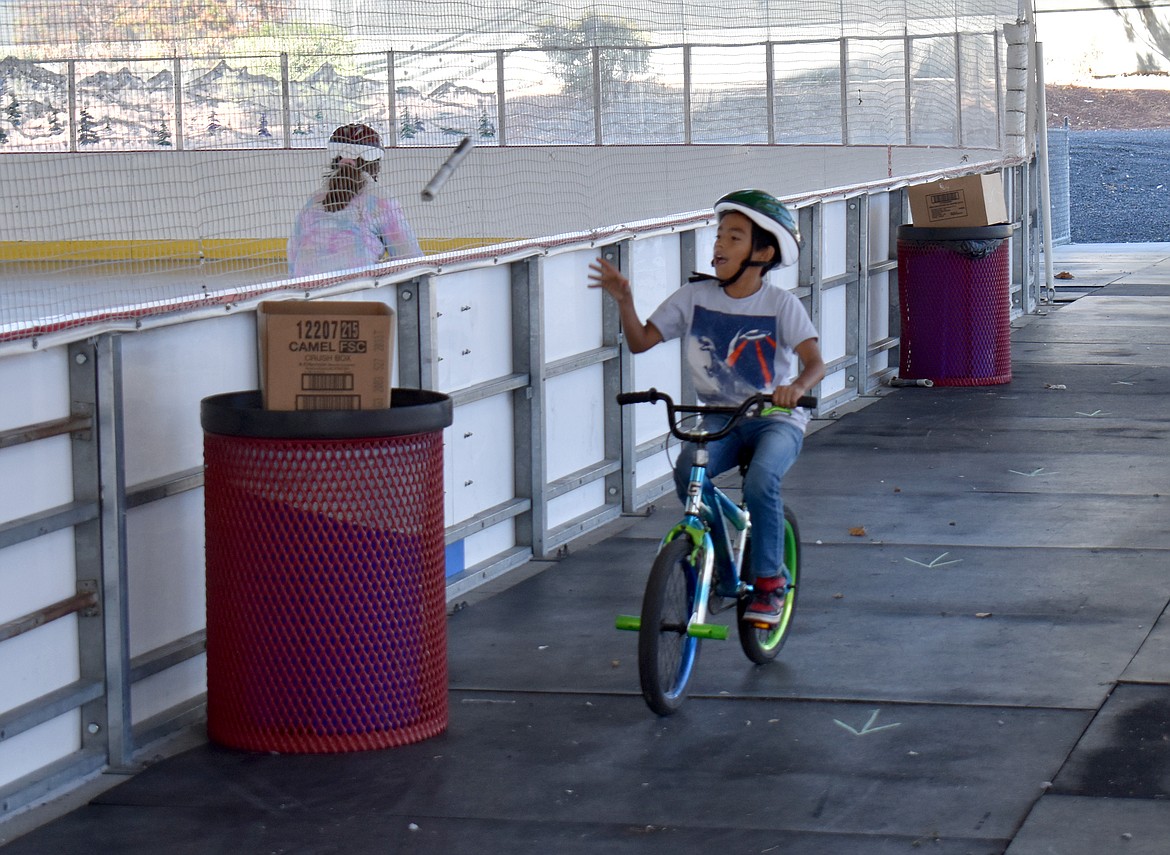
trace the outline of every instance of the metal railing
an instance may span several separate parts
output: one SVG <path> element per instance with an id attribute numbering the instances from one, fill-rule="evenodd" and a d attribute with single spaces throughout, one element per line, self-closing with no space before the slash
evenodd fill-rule
<path id="1" fill-rule="evenodd" d="M 73 541 L 72 593 L 51 595 L 44 566 L 29 566 L 22 578 L 44 603 L 0 624 L 0 660 L 48 626 L 75 623 L 73 661 L 52 663 L 62 677 L 42 694 L 12 705 L 0 694 L 0 748 L 18 735 L 30 741 L 45 762 L 19 778 L 0 780 L 0 817 L 104 768 L 131 766 L 143 746 L 204 716 L 204 686 L 196 675 L 153 691 L 152 681 L 200 668 L 205 632 L 173 618 L 189 612 L 202 583 L 201 550 L 194 558 L 173 543 L 173 532 L 203 532 L 196 406 L 200 397 L 255 382 L 254 368 L 240 366 L 240 355 L 254 352 L 253 302 L 151 320 L 137 328 L 75 330 L 73 342 L 45 342 L 34 357 L 65 368 L 68 388 L 55 390 L 67 412 L 0 431 L 0 453 L 49 445 L 67 437 L 72 501 L 0 524 L 0 550 L 64 534 Z M 510 255 L 449 260 L 443 270 L 349 283 L 349 288 L 396 306 L 399 384 L 446 391 L 455 404 L 455 421 L 446 442 L 450 463 L 446 542 L 463 548 L 466 561 L 446 578 L 449 603 L 533 558 L 549 558 L 574 539 L 673 490 L 669 474 L 660 474 L 669 438 L 639 431 L 635 415 L 616 406 L 615 392 L 652 384 L 687 396 L 681 354 L 665 368 L 633 355 L 623 346 L 615 307 L 592 290 L 550 287 L 599 253 L 632 270 L 640 257 L 652 258 L 640 287 L 677 287 L 677 270 L 690 270 L 711 239 L 712 221 L 698 219 L 620 228 L 548 246 L 514 246 Z M 828 374 L 819 389 L 821 419 L 873 392 L 897 370 L 899 350 L 896 230 L 908 218 L 904 186 L 894 183 L 794 201 L 806 243 L 792 286 L 821 333 Z M 1013 240 L 1012 314 L 1030 313 L 1039 307 L 1034 168 L 1006 166 L 1009 206 L 1018 229 Z M 206 348 L 184 378 L 152 368 L 161 358 L 198 342 Z M 163 614 L 170 634 L 143 632 L 144 615 Z M 483 472 L 507 485 L 502 496 L 479 489 Z M 572 342 L 549 324 L 572 316 Z M 175 443 L 169 452 L 144 447 L 160 437 Z M 187 561 L 186 579 L 172 578 L 180 558 Z M 45 729 L 63 722 L 73 741 Z M 496 311 L 502 311 L 510 333 L 501 336 Z M 153 588 L 147 582 L 162 575 L 169 584 Z M 553 435 L 580 427 L 580 436 Z M 132 603 L 132 588 L 146 598 Z"/>

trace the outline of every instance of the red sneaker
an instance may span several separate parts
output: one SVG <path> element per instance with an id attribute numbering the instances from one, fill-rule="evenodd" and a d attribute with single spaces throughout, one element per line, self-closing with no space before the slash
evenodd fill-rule
<path id="1" fill-rule="evenodd" d="M 786 577 L 781 576 L 756 579 L 751 601 L 746 608 L 744 614 L 744 619 L 751 622 L 775 625 L 779 623 L 788 586 Z"/>

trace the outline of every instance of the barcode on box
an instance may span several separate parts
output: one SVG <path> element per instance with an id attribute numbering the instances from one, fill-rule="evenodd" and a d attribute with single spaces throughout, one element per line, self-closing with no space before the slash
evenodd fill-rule
<path id="1" fill-rule="evenodd" d="M 338 373 L 336 374 L 301 374 L 301 391 L 354 391 L 354 374 Z"/>
<path id="2" fill-rule="evenodd" d="M 932 205 L 939 205 L 948 204 L 960 201 L 962 194 L 956 191 L 951 192 L 938 193 L 929 195 L 929 203 Z"/>
<path id="3" fill-rule="evenodd" d="M 361 395 L 297 395 L 296 400 L 296 410 L 361 410 Z"/>

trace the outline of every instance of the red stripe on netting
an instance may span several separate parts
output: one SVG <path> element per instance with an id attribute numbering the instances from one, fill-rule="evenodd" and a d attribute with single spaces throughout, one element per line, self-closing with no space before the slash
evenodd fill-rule
<path id="1" fill-rule="evenodd" d="M 447 685 L 442 432 L 406 436 L 348 440 L 285 440 L 204 435 L 207 604 L 208 735 L 214 741 L 238 749 L 299 753 L 338 752 L 390 747 L 419 741 L 444 731 L 448 718 Z"/>

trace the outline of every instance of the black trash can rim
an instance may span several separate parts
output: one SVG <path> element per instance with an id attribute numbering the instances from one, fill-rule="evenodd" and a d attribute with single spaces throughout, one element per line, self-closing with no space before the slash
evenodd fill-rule
<path id="1" fill-rule="evenodd" d="M 450 397 L 442 393 L 424 389 L 394 388 L 391 392 L 391 407 L 383 409 L 348 411 L 330 410 L 308 411 L 288 411 L 264 410 L 259 390 L 238 391 L 210 396 L 201 400 L 201 425 L 207 433 L 230 436 L 273 439 L 350 439 L 412 435 L 442 430 L 453 422 L 453 409 Z"/>
<path id="2" fill-rule="evenodd" d="M 926 242 L 960 242 L 1009 238 L 1013 235 L 1015 227 L 1011 224 L 1002 224 L 974 227 L 945 228 L 907 225 L 898 226 L 897 238 L 906 240 Z"/>

